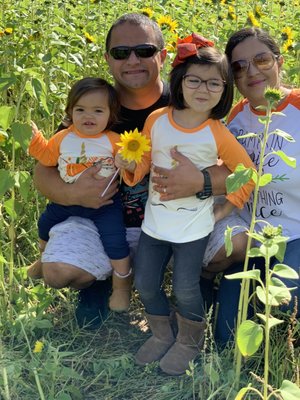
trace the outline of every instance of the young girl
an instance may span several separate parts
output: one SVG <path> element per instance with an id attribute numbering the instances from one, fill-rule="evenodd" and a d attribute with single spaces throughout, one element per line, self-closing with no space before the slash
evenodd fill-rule
<path id="1" fill-rule="evenodd" d="M 150 182 L 148 199 L 135 264 L 135 285 L 145 306 L 147 317 L 153 336 L 141 347 L 136 355 L 136 364 L 143 365 L 160 359 L 160 367 L 166 374 L 177 375 L 184 373 L 192 359 L 196 356 L 203 343 L 205 327 L 205 315 L 199 282 L 203 257 L 209 235 L 213 228 L 215 222 L 230 213 L 235 206 L 241 208 L 250 195 L 254 184 L 249 182 L 236 192 L 227 195 L 227 201 L 214 212 L 211 191 L 176 200 L 164 201 L 164 196 L 156 192 Z M 243 148 L 220 120 L 227 114 L 231 107 L 233 95 L 233 80 L 226 56 L 213 47 L 213 43 L 194 33 L 178 43 L 177 53 L 170 76 L 170 87 L 171 95 L 170 106 L 153 112 L 146 121 L 143 133 L 151 139 L 152 151 L 145 156 L 140 164 L 128 163 L 117 154 L 116 165 L 126 169 L 123 175 L 126 182 L 133 185 L 149 172 L 151 163 L 166 168 L 173 167 L 170 151 L 174 146 L 191 160 L 205 175 L 206 187 L 209 188 L 209 176 L 205 168 L 216 164 L 219 156 L 232 172 L 240 162 L 246 167 L 253 167 L 251 160 Z M 168 301 L 162 285 L 167 264 L 172 254 L 174 258 L 173 271 L 173 289 L 177 302 L 177 315 L 178 333 L 175 339 L 170 323 L 170 310 Z"/>
<path id="2" fill-rule="evenodd" d="M 88 168 L 97 163 L 101 164 L 100 175 L 106 177 L 113 175 L 116 170 L 114 163 L 114 157 L 118 150 L 119 135 L 109 130 L 110 126 L 116 121 L 119 104 L 115 89 L 103 79 L 97 78 L 85 78 L 75 83 L 69 94 L 66 109 L 66 113 L 72 124 L 69 128 L 63 130 L 54 135 L 49 141 L 45 139 L 34 123 L 31 124 L 33 133 L 28 152 L 45 166 L 57 166 L 61 177 L 65 182 L 72 183 Z M 112 204 L 95 209 L 78 206 L 64 206 L 50 202 L 38 222 L 41 252 L 43 251 L 49 238 L 49 232 L 52 227 L 72 216 L 78 216 L 91 219 L 96 226 L 101 237 L 105 251 L 110 259 L 113 270 L 113 291 L 110 301 L 110 308 L 115 311 L 123 311 L 128 309 L 130 300 L 131 272 L 129 257 L 129 249 L 126 239 L 126 232 L 123 220 L 123 209 L 120 196 L 115 194 Z M 37 278 L 42 276 L 42 264 L 39 260 L 28 271 L 29 276 Z"/>

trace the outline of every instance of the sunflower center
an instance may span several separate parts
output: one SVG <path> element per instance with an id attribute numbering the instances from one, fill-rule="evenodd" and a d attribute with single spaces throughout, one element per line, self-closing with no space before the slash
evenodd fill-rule
<path id="1" fill-rule="evenodd" d="M 132 140 L 128 143 L 128 147 L 127 145 L 129 151 L 133 151 L 133 152 L 138 150 L 140 146 L 140 144 L 138 140 Z"/>

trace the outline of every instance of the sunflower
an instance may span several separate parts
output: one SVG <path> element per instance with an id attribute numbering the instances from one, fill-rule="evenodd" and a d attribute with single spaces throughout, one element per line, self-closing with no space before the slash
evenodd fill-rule
<path id="1" fill-rule="evenodd" d="M 230 5 L 228 7 L 228 15 L 229 19 L 234 20 L 234 21 L 237 20 L 237 16 L 236 16 L 234 7 Z"/>
<path id="2" fill-rule="evenodd" d="M 148 7 L 144 8 L 140 10 L 141 13 L 149 18 L 152 18 L 154 13 L 152 9 Z"/>
<path id="3" fill-rule="evenodd" d="M 168 30 L 174 33 L 178 26 L 178 25 L 177 21 L 173 20 L 172 19 L 170 16 L 160 16 L 157 20 L 158 25 L 163 29 L 164 28 L 170 29 Z"/>
<path id="4" fill-rule="evenodd" d="M 87 43 L 96 43 L 96 39 L 91 35 L 87 32 L 85 30 L 84 35 Z"/>
<path id="5" fill-rule="evenodd" d="M 35 344 L 33 351 L 33 353 L 38 353 L 42 352 L 44 345 L 45 344 L 41 341 L 36 341 Z"/>
<path id="6" fill-rule="evenodd" d="M 116 144 L 121 147 L 121 150 L 119 151 L 123 158 L 130 162 L 134 161 L 139 164 L 143 155 L 146 151 L 150 151 L 150 147 L 149 144 L 150 140 L 140 133 L 137 128 L 133 131 L 128 131 L 130 132 L 125 131 L 124 134 L 120 135 L 121 142 Z"/>
<path id="7" fill-rule="evenodd" d="M 252 26 L 256 27 L 260 27 L 260 23 L 259 22 L 255 17 L 253 12 L 248 12 L 248 23 L 249 21 L 252 25 Z"/>
<path id="8" fill-rule="evenodd" d="M 294 35 L 293 34 L 292 29 L 289 27 L 284 27 L 281 32 L 282 39 L 286 41 L 290 41 L 292 40 Z"/>

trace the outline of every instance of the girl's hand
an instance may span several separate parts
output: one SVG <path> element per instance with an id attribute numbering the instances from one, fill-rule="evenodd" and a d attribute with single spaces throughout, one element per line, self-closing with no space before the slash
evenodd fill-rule
<path id="1" fill-rule="evenodd" d="M 134 161 L 129 162 L 125 159 L 122 157 L 120 153 L 117 153 L 115 157 L 115 165 L 117 168 L 124 169 L 132 173 L 134 173 L 136 166 L 136 162 Z"/>
<path id="2" fill-rule="evenodd" d="M 34 122 L 32 120 L 30 123 L 32 130 L 32 137 L 36 136 L 39 132 L 38 128 Z"/>

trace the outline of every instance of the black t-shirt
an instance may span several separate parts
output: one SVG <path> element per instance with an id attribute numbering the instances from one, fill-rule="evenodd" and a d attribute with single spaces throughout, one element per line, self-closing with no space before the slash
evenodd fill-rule
<path id="1" fill-rule="evenodd" d="M 125 225 L 128 227 L 140 227 L 144 216 L 144 210 L 148 195 L 149 174 L 142 181 L 133 187 L 129 187 L 123 181 L 121 185 L 121 193 L 123 202 Z M 128 132 L 137 128 L 140 132 L 144 125 L 146 118 L 154 111 L 159 108 L 167 106 L 169 102 L 169 89 L 167 85 L 164 85 L 163 93 L 156 103 L 145 109 L 137 110 L 133 110 L 122 107 L 119 116 L 119 122 L 112 126 L 111 130 L 120 133 Z"/>

